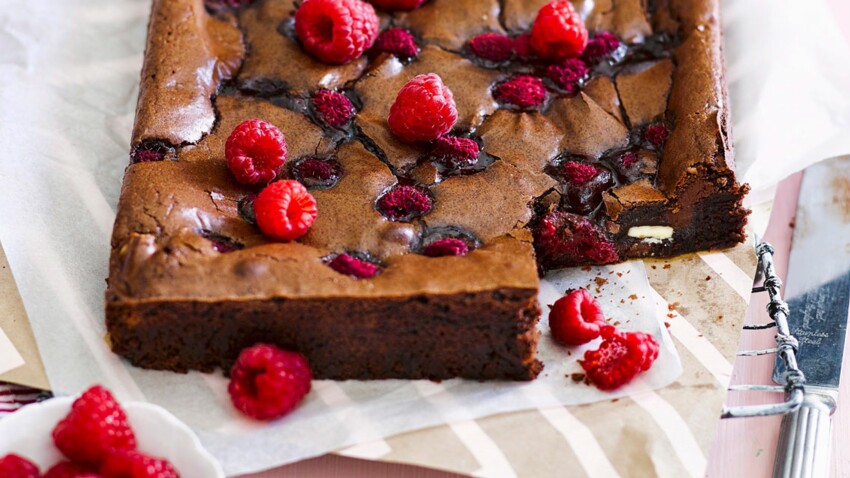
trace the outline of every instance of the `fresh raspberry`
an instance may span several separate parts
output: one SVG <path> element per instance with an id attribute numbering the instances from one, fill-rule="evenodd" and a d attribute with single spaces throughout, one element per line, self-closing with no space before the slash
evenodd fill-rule
<path id="1" fill-rule="evenodd" d="M 563 89 L 569 94 L 576 94 L 579 89 L 581 81 L 588 76 L 588 69 L 584 62 L 578 59 L 573 58 L 567 59 L 560 63 L 548 66 L 546 70 L 546 76 L 552 80 L 555 84 Z"/>
<path id="2" fill-rule="evenodd" d="M 476 57 L 494 62 L 503 62 L 511 59 L 514 47 L 514 40 L 507 36 L 502 34 L 489 32 L 481 34 L 474 37 L 468 41 L 468 45 L 469 49 Z"/>
<path id="3" fill-rule="evenodd" d="M 656 123 L 647 127 L 644 136 L 646 140 L 657 147 L 662 145 L 667 138 L 669 134 L 669 130 L 667 126 L 663 123 Z"/>
<path id="4" fill-rule="evenodd" d="M 340 127 L 346 124 L 356 113 L 354 106 L 348 97 L 340 92 L 329 90 L 319 90 L 314 93 L 311 98 L 316 111 L 321 118 L 329 125 L 335 127 Z"/>
<path id="5" fill-rule="evenodd" d="M 271 184 L 261 191 L 254 202 L 254 212 L 258 226 L 265 235 L 278 240 L 289 241 L 294 240 L 304 235 L 312 225 L 317 215 L 317 206 L 314 198 L 300 182 L 293 180 L 281 180 Z"/>
<path id="6" fill-rule="evenodd" d="M 531 43 L 531 32 L 526 32 L 514 38 L 513 52 L 519 59 L 527 60 L 534 57 L 534 52 Z"/>
<path id="7" fill-rule="evenodd" d="M 0 477 L 9 478 L 38 478 L 41 476 L 37 466 L 27 459 L 15 454 L 8 454 L 0 458 Z"/>
<path id="8" fill-rule="evenodd" d="M 620 45 L 620 41 L 615 34 L 607 32 L 601 32 L 596 34 L 589 40 L 581 58 L 590 63 L 594 63 L 609 55 L 617 49 Z"/>
<path id="9" fill-rule="evenodd" d="M 429 212 L 432 206 L 432 201 L 428 193 L 423 190 L 413 186 L 403 185 L 398 185 L 388 191 L 379 198 L 377 202 L 377 208 L 384 216 L 393 221 L 409 221 L 414 218 L 419 217 Z"/>
<path id="10" fill-rule="evenodd" d="M 632 166 L 638 162 L 638 155 L 633 152 L 625 152 L 620 158 L 621 163 L 624 167 L 628 168 Z"/>
<path id="11" fill-rule="evenodd" d="M 336 256 L 328 263 L 329 267 L 340 274 L 347 275 L 359 279 L 365 279 L 370 278 L 378 274 L 381 270 L 380 266 L 368 261 L 354 257 L 348 254 L 343 253 Z"/>
<path id="12" fill-rule="evenodd" d="M 390 110 L 388 121 L 389 126 L 394 135 L 405 142 L 426 141 L 434 140 L 451 130 L 457 120 L 458 115 L 452 92 L 443 84 L 442 79 L 436 74 L 417 75 L 401 88 Z"/>
<path id="13" fill-rule="evenodd" d="M 513 78 L 496 86 L 493 93 L 494 98 L 500 102 L 512 105 L 522 109 L 531 109 L 543 103 L 546 96 L 546 91 L 542 80 L 536 77 L 527 75 L 522 75 Z"/>
<path id="14" fill-rule="evenodd" d="M 67 457 L 76 463 L 94 468 L 100 465 L 107 456 L 120 450 L 135 450 L 136 440 L 125 413 L 109 391 L 97 384 L 86 391 L 74 401 L 68 415 L 55 426 L 52 433 L 53 440 L 58 449 Z"/>
<path id="15" fill-rule="evenodd" d="M 421 6 L 427 0 L 369 0 L 373 5 L 385 11 L 408 11 L 413 10 Z"/>
<path id="16" fill-rule="evenodd" d="M 284 134 L 271 123 L 258 119 L 251 119 L 243 122 L 237 126 L 229 136 L 225 145 L 225 155 L 228 167 L 239 183 L 244 184 L 252 184 L 269 183 L 276 177 L 285 161 L 287 154 L 287 147 Z"/>
<path id="17" fill-rule="evenodd" d="M 46 471 L 42 478 L 102 478 L 102 475 L 89 470 L 82 466 L 68 461 L 64 461 L 56 464 Z"/>
<path id="18" fill-rule="evenodd" d="M 247 416 L 260 420 L 271 420 L 285 415 L 295 408 L 309 392 L 311 388 L 312 372 L 304 356 L 297 352 L 285 351 L 269 344 L 258 344 L 243 350 L 232 367 L 228 392 L 235 407 Z"/>
<path id="19" fill-rule="evenodd" d="M 454 238 L 444 238 L 433 241 L 424 247 L 423 254 L 430 257 L 453 256 L 464 256 L 469 252 L 469 248 L 466 242 L 460 239 Z"/>
<path id="20" fill-rule="evenodd" d="M 179 478 L 179 474 L 170 462 L 162 458 L 152 457 L 136 451 L 125 451 L 109 456 L 100 468 L 101 474 L 109 478 Z"/>
<path id="21" fill-rule="evenodd" d="M 547 4 L 539 10 L 531 31 L 531 46 L 540 58 L 559 60 L 578 57 L 586 47 L 588 40 L 588 32 L 583 21 L 568 0 L 556 0 Z"/>
<path id="22" fill-rule="evenodd" d="M 639 332 L 618 332 L 613 326 L 604 326 L 601 331 L 603 340 L 598 350 L 589 350 L 585 352 L 584 359 L 579 361 L 589 380 L 601 390 L 614 390 L 629 382 L 640 373 L 648 370 L 658 355 L 659 347 L 655 339 L 650 335 Z"/>
<path id="23" fill-rule="evenodd" d="M 606 321 L 600 306 L 593 296 L 585 289 L 569 290 L 566 295 L 558 299 L 551 307 L 549 315 L 549 325 L 553 338 L 558 342 L 564 345 L 572 346 L 584 344 L 598 337 L 600 333 L 601 328 L 607 325 Z"/>
<path id="24" fill-rule="evenodd" d="M 293 168 L 293 173 L 298 181 L 305 185 L 309 189 L 326 189 L 334 186 L 339 179 L 342 172 L 342 168 L 339 162 L 334 158 L 330 158 L 308 157 L 295 164 Z"/>
<path id="25" fill-rule="evenodd" d="M 392 54 L 402 60 L 409 60 L 416 57 L 419 52 L 419 48 L 413 35 L 407 29 L 393 27 L 386 30 L 379 35 L 374 46 L 375 50 Z"/>
<path id="26" fill-rule="evenodd" d="M 345 64 L 361 56 L 376 40 L 379 28 L 379 20 L 372 5 L 360 0 L 305 0 L 295 13 L 295 31 L 305 50 L 322 62 L 332 64 Z"/>
<path id="27" fill-rule="evenodd" d="M 538 260 L 544 269 L 550 269 L 581 264 L 606 264 L 616 262 L 619 258 L 616 248 L 601 230 L 587 219 L 575 214 L 554 210 L 544 216 L 534 229 L 534 245 Z"/>
<path id="28" fill-rule="evenodd" d="M 600 172 L 600 168 L 592 164 L 575 161 L 567 161 L 562 167 L 566 178 L 571 184 L 580 186 L 585 184 L 595 177 Z"/>
<path id="29" fill-rule="evenodd" d="M 471 139 L 449 135 L 445 135 L 435 140 L 433 149 L 431 153 L 431 157 L 438 162 L 449 168 L 453 169 L 474 164 L 477 160 L 479 153 L 479 146 L 477 142 Z"/>

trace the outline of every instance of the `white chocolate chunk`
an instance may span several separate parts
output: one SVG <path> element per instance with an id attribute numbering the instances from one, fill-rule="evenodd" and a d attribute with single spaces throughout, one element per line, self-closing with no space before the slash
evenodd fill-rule
<path id="1" fill-rule="evenodd" d="M 648 240 L 653 240 L 658 241 L 670 239 L 673 235 L 674 229 L 668 226 L 635 226 L 630 228 L 627 234 L 630 237 Z"/>

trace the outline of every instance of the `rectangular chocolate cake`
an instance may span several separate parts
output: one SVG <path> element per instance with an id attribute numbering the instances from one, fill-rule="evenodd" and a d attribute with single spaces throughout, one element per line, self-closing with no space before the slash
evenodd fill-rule
<path id="1" fill-rule="evenodd" d="M 305 354 L 317 378 L 350 379 L 409 378 L 534 379 L 543 366 L 536 358 L 539 274 L 549 269 L 729 247 L 743 240 L 747 211 L 740 205 L 748 187 L 735 181 L 717 0 L 601 0 L 560 5 L 531 0 L 373 0 L 374 7 L 357 0 L 153 0 L 130 158 L 114 225 L 105 318 L 113 351 L 140 367 L 181 371 L 228 367 L 243 348 L 262 341 Z M 286 161 L 270 178 L 301 182 L 315 201 L 317 215 L 303 236 L 283 241 L 263 228 L 253 203 L 269 181 L 249 185 L 235 175 L 228 137 L 241 123 L 254 118 L 268 122 L 285 136 Z M 399 93 L 410 87 L 441 86 L 451 91 L 414 101 Z"/>

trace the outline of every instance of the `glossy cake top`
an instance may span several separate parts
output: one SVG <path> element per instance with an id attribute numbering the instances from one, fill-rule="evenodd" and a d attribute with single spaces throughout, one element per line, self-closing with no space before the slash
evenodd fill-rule
<path id="1" fill-rule="evenodd" d="M 123 298 L 438 293 L 506 287 L 537 288 L 533 248 L 542 267 L 619 261 L 634 243 L 618 220 L 626 209 L 653 206 L 682 209 L 717 188 L 737 188 L 731 168 L 716 1 L 691 0 L 572 2 L 588 39 L 573 53 L 565 54 L 570 45 L 551 50 L 534 42 L 532 27 L 547 2 L 520 0 L 430 0 L 410 11 L 377 10 L 375 38 L 361 54 L 341 62 L 320 59 L 294 20 L 305 2 L 281 0 L 232 1 L 154 0 L 131 154 L 113 239 L 111 292 Z M 237 125 L 255 117 L 271 123 L 286 136 L 287 158 L 278 178 L 302 181 L 315 199 L 319 214 L 306 234 L 293 242 L 278 242 L 261 233 L 252 216 L 252 203 L 264 185 L 240 185 L 226 169 L 225 141 Z M 442 137 L 428 141 L 403 140 L 387 123 L 400 91 L 415 77 L 435 73 L 453 96 L 457 119 Z M 367 264 L 378 273 L 358 281 L 333 264 L 341 254 Z M 202 278 L 210 270 L 216 271 L 216 281 Z M 696 194 L 695 182 L 711 183 Z"/>

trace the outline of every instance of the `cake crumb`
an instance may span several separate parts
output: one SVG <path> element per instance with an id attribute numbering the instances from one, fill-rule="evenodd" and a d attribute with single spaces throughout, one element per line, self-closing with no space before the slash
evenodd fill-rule
<path id="1" fill-rule="evenodd" d="M 705 279 L 706 281 L 710 281 L 712 278 L 711 274 L 710 276 L 709 274 Z"/>
<path id="2" fill-rule="evenodd" d="M 669 311 L 673 311 L 677 310 L 680 305 L 680 303 L 678 302 L 673 302 L 668 304 L 668 309 Z"/>
<path id="3" fill-rule="evenodd" d="M 664 265 L 663 268 L 664 269 L 666 270 L 671 268 L 671 264 L 668 263 Z"/>
<path id="4" fill-rule="evenodd" d="M 623 276 L 622 272 L 618 272 L 615 274 L 619 277 L 622 277 Z"/>
<path id="5" fill-rule="evenodd" d="M 628 298 L 633 301 L 638 299 L 638 296 L 635 294 L 631 294 Z"/>
<path id="6" fill-rule="evenodd" d="M 573 373 L 567 376 L 574 382 L 579 383 L 585 380 L 586 376 L 585 374 L 581 373 Z"/>
<path id="7" fill-rule="evenodd" d="M 665 321 L 664 324 L 666 328 L 670 328 L 671 326 L 671 324 L 669 322 Z"/>

